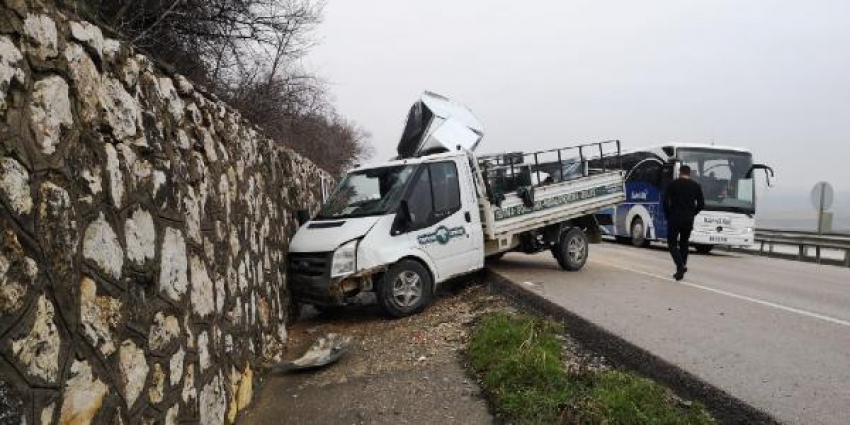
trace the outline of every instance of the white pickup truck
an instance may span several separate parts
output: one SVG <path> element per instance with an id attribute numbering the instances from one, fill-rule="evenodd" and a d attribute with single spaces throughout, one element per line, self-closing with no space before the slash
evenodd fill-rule
<path id="1" fill-rule="evenodd" d="M 595 213 L 625 200 L 623 175 L 619 170 L 619 141 L 604 142 L 539 152 L 476 156 L 474 152 L 482 137 L 484 129 L 468 109 L 436 94 L 425 93 L 411 110 L 399 148 L 400 158 L 385 163 L 354 169 L 343 178 L 315 217 L 301 217 L 302 224 L 289 246 L 288 286 L 296 302 L 324 307 L 344 305 L 362 292 L 372 291 L 388 314 L 399 317 L 417 313 L 430 303 L 436 287 L 446 280 L 484 268 L 485 257 L 498 258 L 509 250 L 531 254 L 549 249 L 564 270 L 580 270 L 586 262 L 590 241 L 600 241 L 599 223 Z"/>

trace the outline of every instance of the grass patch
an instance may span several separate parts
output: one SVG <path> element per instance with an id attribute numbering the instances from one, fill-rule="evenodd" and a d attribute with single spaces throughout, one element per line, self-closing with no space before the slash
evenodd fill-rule
<path id="1" fill-rule="evenodd" d="M 558 336 L 563 333 L 563 328 L 555 323 L 525 315 L 497 313 L 484 316 L 473 332 L 468 352 L 470 363 L 483 380 L 484 385 L 493 396 L 495 407 L 502 416 L 517 423 L 530 424 L 570 423 L 593 424 L 714 424 L 713 420 L 701 405 L 695 403 L 686 407 L 665 388 L 650 380 L 632 373 L 613 370 L 568 372 L 564 367 L 562 343 Z"/>

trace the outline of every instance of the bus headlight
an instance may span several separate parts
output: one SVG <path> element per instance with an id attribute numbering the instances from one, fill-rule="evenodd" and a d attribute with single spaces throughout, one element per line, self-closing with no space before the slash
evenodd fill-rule
<path id="1" fill-rule="evenodd" d="M 342 245 L 334 251 L 331 269 L 331 277 L 339 277 L 354 273 L 356 269 L 356 258 L 357 240 L 353 240 Z"/>

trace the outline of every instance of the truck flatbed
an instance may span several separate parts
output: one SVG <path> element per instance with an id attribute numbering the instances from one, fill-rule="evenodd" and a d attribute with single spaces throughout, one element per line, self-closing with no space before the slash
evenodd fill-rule
<path id="1" fill-rule="evenodd" d="M 479 159 L 479 167 L 482 183 L 489 194 L 478 199 L 484 235 L 488 243 L 488 252 L 498 252 L 514 248 L 518 242 L 513 236 L 551 225 L 590 216 L 603 209 L 617 205 L 625 200 L 623 176 L 618 166 L 620 146 L 619 141 L 609 141 L 545 151 L 484 156 Z"/>
<path id="2" fill-rule="evenodd" d="M 609 172 L 588 177 L 536 188 L 533 204 L 529 206 L 515 193 L 507 194 L 499 207 L 486 202 L 481 202 L 482 216 L 485 220 L 483 226 L 487 239 L 494 239 L 587 215 L 623 202 L 625 198 L 622 175 L 618 172 Z"/>

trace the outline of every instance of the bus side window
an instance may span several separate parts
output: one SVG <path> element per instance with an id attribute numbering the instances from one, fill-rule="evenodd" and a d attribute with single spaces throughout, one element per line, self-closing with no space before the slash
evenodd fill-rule
<path id="1" fill-rule="evenodd" d="M 657 187 L 661 187 L 662 181 L 661 176 L 662 164 L 658 162 L 653 161 L 646 163 L 645 174 L 645 181 Z"/>
<path id="2" fill-rule="evenodd" d="M 661 165 L 658 170 L 659 190 L 661 194 L 665 193 L 668 186 L 673 180 L 673 171 L 674 169 L 672 165 Z"/>
<path id="3" fill-rule="evenodd" d="M 643 183 L 658 187 L 662 183 L 661 174 L 662 164 L 653 160 L 649 160 L 638 165 L 633 171 L 629 177 L 629 180 Z"/>
<path id="4" fill-rule="evenodd" d="M 635 173 L 634 167 L 638 164 L 639 160 L 636 154 L 627 154 L 622 156 L 622 168 L 626 173 L 628 183 L 629 182 L 634 181 Z"/>

